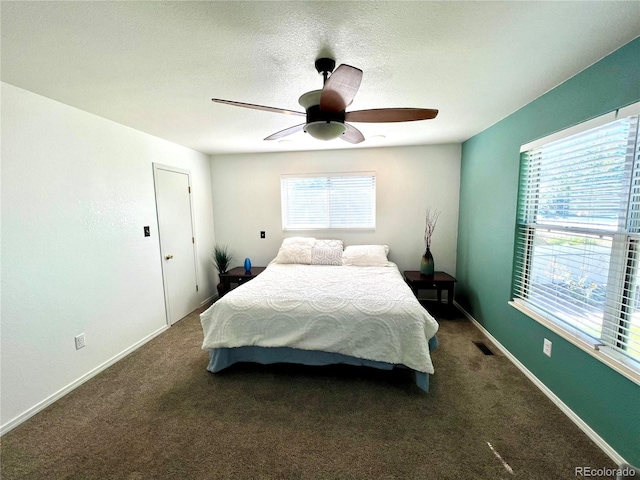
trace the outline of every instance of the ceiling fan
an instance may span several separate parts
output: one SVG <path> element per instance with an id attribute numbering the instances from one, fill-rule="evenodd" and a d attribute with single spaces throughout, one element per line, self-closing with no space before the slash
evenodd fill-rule
<path id="1" fill-rule="evenodd" d="M 321 90 L 313 90 L 302 95 L 299 99 L 299 103 L 305 109 L 306 113 L 284 109 L 213 98 L 213 102 L 283 114 L 306 116 L 306 122 L 283 130 L 268 136 L 263 140 L 275 140 L 303 130 L 315 138 L 323 140 L 330 140 L 338 137 L 348 142 L 355 144 L 364 141 L 364 136 L 358 129 L 346 122 L 382 123 L 414 121 L 432 119 L 437 116 L 439 110 L 416 108 L 392 108 L 372 109 L 346 112 L 346 107 L 351 104 L 360 86 L 363 73 L 360 69 L 344 64 L 335 69 L 335 60 L 328 58 L 320 58 L 315 61 L 316 70 L 323 75 L 324 85 Z"/>

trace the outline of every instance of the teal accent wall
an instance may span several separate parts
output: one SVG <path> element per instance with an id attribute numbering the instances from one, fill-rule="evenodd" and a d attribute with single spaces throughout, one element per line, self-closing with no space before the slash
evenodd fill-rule
<path id="1" fill-rule="evenodd" d="M 519 168 L 519 150 L 521 145 L 630 104 L 640 101 L 640 37 L 629 43 L 486 130 L 464 142 L 462 149 L 459 223 L 457 253 L 457 301 L 505 347 L 628 462 L 640 466 L 640 387 L 506 303 L 511 299 Z M 553 341 L 553 353 L 551 358 L 545 356 L 542 351 L 544 337 Z"/>

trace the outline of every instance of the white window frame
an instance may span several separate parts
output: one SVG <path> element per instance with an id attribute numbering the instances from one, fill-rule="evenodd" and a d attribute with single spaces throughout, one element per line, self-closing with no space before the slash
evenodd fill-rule
<path id="1" fill-rule="evenodd" d="M 376 230 L 376 173 L 371 171 L 361 172 L 353 172 L 291 174 L 281 174 L 281 193 L 282 225 L 283 231 L 336 230 Z M 290 186 L 299 181 L 311 180 L 326 181 L 326 187 L 318 190 L 316 198 L 310 210 L 309 205 L 310 199 L 303 200 L 304 196 L 295 197 L 290 194 Z M 332 187 L 342 182 L 348 182 L 362 180 L 361 184 L 354 187 L 353 198 L 334 195 L 337 190 Z M 357 202 L 366 202 L 362 217 L 356 215 L 351 218 L 345 217 L 345 211 L 353 215 L 355 210 L 350 210 L 344 206 L 343 202 L 353 201 Z M 307 215 L 300 214 L 297 220 L 294 213 L 289 214 L 292 209 L 299 212 L 304 211 Z M 338 190 L 344 194 L 346 190 Z M 304 216 L 308 217 L 303 221 Z"/>
<path id="2" fill-rule="evenodd" d="M 509 304 L 531 318 L 548 328 L 552 331 L 610 367 L 640 386 L 640 363 L 621 354 L 605 344 L 602 340 L 591 337 L 576 328 L 572 328 L 557 318 L 527 301 L 526 295 L 520 290 L 522 278 L 519 278 L 517 266 L 514 275 L 514 299 Z M 521 146 L 520 152 L 523 153 L 531 150 L 610 123 L 627 117 L 640 115 L 640 102 L 599 117 Z M 613 241 L 616 245 L 612 250 L 612 256 L 621 254 L 625 255 L 627 243 L 634 243 L 633 235 L 625 233 L 621 236 L 617 233 L 612 235 Z M 519 233 L 516 242 L 516 249 L 525 247 Z M 608 291 L 622 288 L 613 282 L 609 282 Z M 621 241 L 625 246 L 622 250 L 617 246 Z M 639 151 L 636 144 L 635 155 Z M 525 226 L 518 226 L 519 231 Z M 523 275 L 528 275 L 526 269 Z M 635 157 L 634 162 L 639 161 Z M 520 201 L 520 193 L 517 200 Z M 522 254 L 517 251 L 516 255 Z"/>

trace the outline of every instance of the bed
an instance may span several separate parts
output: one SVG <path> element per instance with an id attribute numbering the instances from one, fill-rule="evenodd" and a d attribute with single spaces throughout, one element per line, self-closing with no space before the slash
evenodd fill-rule
<path id="1" fill-rule="evenodd" d="M 428 391 L 430 374 L 434 372 L 430 352 L 436 345 L 437 322 L 419 303 L 401 275 L 396 265 L 387 259 L 388 247 L 383 245 L 349 246 L 342 250 L 342 242 L 295 237 L 284 241 L 277 256 L 260 275 L 226 294 L 200 315 L 204 336 L 202 348 L 209 352 L 208 370 L 215 373 L 237 362 L 278 363 L 293 363 L 309 365 L 349 364 L 388 370 L 397 367 L 407 367 L 415 372 L 416 383 L 421 390 Z"/>

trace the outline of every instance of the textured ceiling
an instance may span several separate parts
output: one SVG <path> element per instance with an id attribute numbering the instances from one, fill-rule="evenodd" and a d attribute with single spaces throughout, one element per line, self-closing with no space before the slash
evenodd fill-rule
<path id="1" fill-rule="evenodd" d="M 486 128 L 638 36 L 640 32 L 640 7 L 637 1 L 533 2 L 332 2 L 182 2 L 129 1 L 119 2 L 1 2 L 1 72 L 3 81 L 162 138 L 210 154 L 223 153 L 352 148 L 461 142 Z M 322 54 L 364 70 L 363 82 L 349 110 L 392 107 L 438 108 L 441 112 L 435 120 L 395 124 L 355 124 L 368 139 L 355 147 L 338 139 L 323 143 L 301 132 L 288 137 L 292 142 L 262 141 L 265 136 L 301 122 L 296 117 L 211 103 L 213 97 L 301 111 L 297 97 L 310 90 L 321 88 L 323 78 L 316 73 L 313 61 Z"/>

